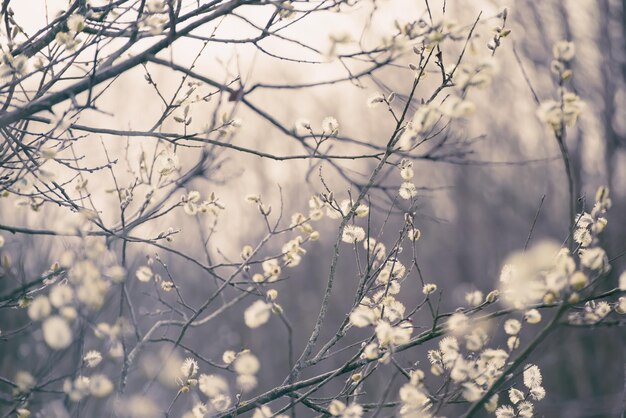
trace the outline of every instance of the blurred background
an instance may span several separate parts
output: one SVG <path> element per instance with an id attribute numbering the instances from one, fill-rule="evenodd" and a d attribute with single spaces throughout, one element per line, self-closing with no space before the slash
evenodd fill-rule
<path id="1" fill-rule="evenodd" d="M 418 220 L 422 235 L 417 248 L 423 277 L 443 289 L 442 307 L 448 310 L 464 305 L 467 291 L 495 289 L 503 261 L 510 252 L 523 248 L 536 218 L 532 241 L 547 238 L 565 241 L 568 227 L 566 180 L 556 141 L 535 115 L 537 107 L 523 71 L 541 101 L 558 98 L 557 86 L 550 70 L 553 43 L 570 39 L 576 46 L 571 87 L 587 105 L 578 123 L 566 134 L 581 206 L 590 210 L 597 186 L 609 185 L 614 200 L 603 244 L 614 266 L 604 289 L 613 288 L 625 266 L 626 231 L 626 0 L 486 1 L 447 1 L 446 17 L 470 26 L 481 11 L 488 20 L 468 48 L 466 61 L 484 61 L 491 28 L 500 22 L 494 17 L 506 7 L 511 33 L 492 59 L 496 71 L 489 86 L 470 93 L 469 99 L 476 104 L 476 114 L 466 121 L 455 122 L 450 131 L 458 139 L 455 148 L 469 151 L 446 161 L 417 160 L 415 182 L 420 189 Z M 312 167 L 308 161 L 274 161 L 223 149 L 219 154 L 218 170 L 188 186 L 205 195 L 214 191 L 225 206 L 208 247 L 211 254 L 236 261 L 243 245 L 259 242 L 266 228 L 254 207 L 244 203 L 244 195 L 261 194 L 265 202 L 278 209 L 282 193 L 285 213 L 306 212 L 308 196 L 324 191 L 319 172 L 338 197 L 354 189 L 327 163 Z M 595 329 L 560 329 L 529 359 L 542 367 L 548 397 L 536 405 L 536 416 L 583 418 L 620 417 L 625 389 L 626 336 L 621 328 L 602 327 Z M 339 122 L 340 134 L 384 146 L 395 124 L 384 108 L 369 109 L 365 102 L 374 92 L 407 94 L 413 77 L 402 60 L 356 83 L 346 82 L 306 89 L 258 89 L 247 98 L 289 128 L 302 116 L 318 127 L 325 116 L 334 116 Z M 314 64 L 277 59 L 252 46 L 211 43 L 196 61 L 196 71 L 221 82 L 239 77 L 245 85 L 310 83 L 345 76 L 345 67 L 333 59 Z M 343 13 L 323 13 L 298 22 L 283 33 L 322 51 L 329 49 L 329 37 L 343 34 L 372 43 L 394 31 L 394 22 L 413 20 L 426 16 L 422 1 L 389 0 L 363 3 Z M 243 305 L 228 312 L 220 321 L 188 333 L 184 340 L 208 358 L 219 359 L 224 349 L 250 348 L 262 361 L 259 392 L 279 384 L 287 374 L 286 347 L 276 347 L 285 337 L 285 329 L 276 318 L 260 330 L 249 330 L 242 322 Z M 278 284 L 279 301 L 294 326 L 296 350 L 299 354 L 312 330 L 328 275 L 337 221 L 320 222 L 321 240 L 310 245 L 301 265 L 288 271 L 286 280 Z M 99 101 L 100 112 L 83 113 L 80 124 L 118 129 L 148 130 L 163 109 L 139 67 L 117 80 Z M 5 250 L 13 256 L 15 267 L 33 275 L 48 268 L 64 248 L 77 243 L 71 239 L 7 235 Z M 304 152 L 299 144 L 241 105 L 233 110 L 242 123 L 233 143 L 282 155 Z M 348 312 L 356 283 L 354 254 L 344 249 L 328 319 L 321 340 L 329 339 Z M 149 236 L 171 227 L 182 229 L 172 246 L 201 259 L 205 258 L 195 219 L 174 214 L 139 230 Z M 179 258 L 160 252 L 176 279 L 185 283 L 183 293 L 191 306 L 198 306 L 213 290 L 205 273 Z M 11 376 L 24 361 L 39 364 L 49 360 L 25 339 L 0 342 L 0 374 Z M 18 212 L 8 198 L 0 206 L 1 223 L 51 229 L 64 214 L 59 208 L 45 207 L 37 214 Z M 40 26 L 46 9 L 51 16 L 65 4 L 32 0 L 13 4 L 17 18 L 31 31 Z M 89 179 L 93 200 L 112 224 L 119 216 L 109 177 L 95 174 Z M 110 155 L 135 155 L 154 146 L 154 139 L 102 136 Z M 318 55 L 274 39 L 262 45 L 268 51 L 297 60 L 320 59 Z M 134 283 L 129 288 L 139 307 L 140 321 L 148 328 L 154 309 L 145 289 Z M 148 71 L 164 92 L 174 91 L 181 76 L 168 69 L 149 64 Z M 368 399 L 378 400 L 395 372 L 391 368 L 370 378 L 365 386 Z M 196 57 L 202 42 L 186 39 L 176 43 L 171 54 L 181 65 Z M 192 105 L 190 132 L 206 127 L 216 101 Z M 101 164 L 105 161 L 98 134 L 78 145 L 87 163 Z M 220 37 L 245 37 L 254 32 L 238 19 L 225 20 L 219 28 Z M 375 161 L 340 163 L 353 180 L 364 181 L 375 165 Z M 402 215 L 393 215 L 379 239 L 391 245 L 402 225 Z M 131 244 L 131 273 L 156 249 Z M 28 322 L 25 314 L 1 312 L 2 329 L 14 329 Z M 426 348 L 418 348 L 403 354 L 404 365 L 426 362 Z M 373 208 L 371 224 L 376 235 L 388 216 L 386 211 Z M 421 298 L 418 282 L 401 297 L 410 305 Z M 197 161 L 197 150 L 182 150 L 182 166 L 192 166 Z M 333 152 L 360 152 L 363 148 L 337 140 Z M 150 389 L 150 397 L 168 399 L 172 389 L 156 386 Z M 430 1 L 435 18 L 441 18 L 442 2 Z M 433 88 L 427 81 L 416 97 L 429 97 Z M 181 127 L 167 120 L 162 131 L 179 132 Z M 336 387 L 329 385 L 314 396 L 331 396 Z M 256 8 L 246 17 L 262 22 L 264 18 Z M 388 184 L 400 184 L 398 173 L 390 174 Z M 0 289 L 12 289 L 13 283 L 0 282 Z M 100 317 L 115 317 L 105 308 Z M 123 175 L 125 166 L 118 164 L 118 174 Z M 335 367 L 346 357 L 336 356 Z M 280 251 L 281 242 L 276 241 L 274 251 Z"/>

